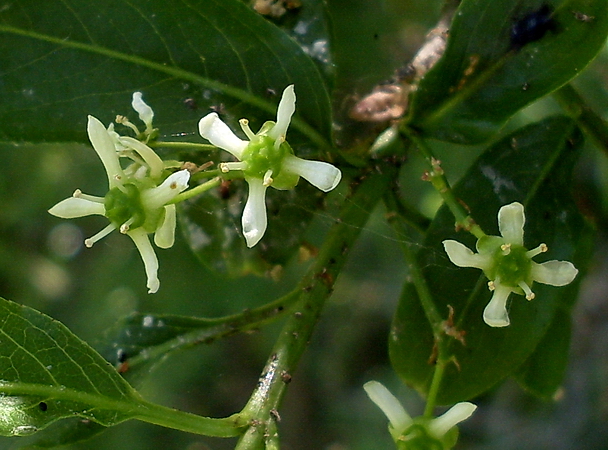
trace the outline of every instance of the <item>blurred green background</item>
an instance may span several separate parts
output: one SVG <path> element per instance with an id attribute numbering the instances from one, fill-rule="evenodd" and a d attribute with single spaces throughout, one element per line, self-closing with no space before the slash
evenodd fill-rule
<path id="1" fill-rule="evenodd" d="M 216 317 L 259 306 L 289 290 L 307 265 L 293 258 L 280 281 L 251 276 L 233 280 L 211 272 L 194 257 L 179 233 L 174 249 L 159 250 L 161 289 L 155 296 L 146 294 L 144 269 L 135 247 L 127 237 L 114 233 L 87 250 L 81 242 L 106 225 L 103 218 L 89 217 L 65 222 L 47 214 L 45 210 L 77 189 L 99 195 L 106 191 L 106 176 L 94 150 L 84 145 L 33 145 L 0 142 L 3 166 L 0 172 L 0 296 L 31 306 L 63 322 L 83 340 L 92 343 L 120 318 L 134 311 Z M 353 252 L 290 387 L 281 412 L 280 430 L 284 449 L 368 450 L 392 448 L 385 417 L 367 398 L 361 386 L 372 378 L 385 383 L 407 406 L 412 415 L 420 413 L 423 405 L 417 394 L 402 384 L 389 367 L 386 348 L 388 329 L 406 272 L 397 243 L 401 240 L 385 222 L 382 208 L 374 212 Z M 608 449 L 608 302 L 606 225 L 608 221 L 608 157 L 588 144 L 573 191 L 585 214 L 598 226 L 595 260 L 584 282 L 575 314 L 571 359 L 561 398 L 550 404 L 531 397 L 509 381 L 476 401 L 480 410 L 461 427 L 460 449 Z M 334 33 L 335 106 L 337 126 L 349 126 L 346 112 L 353 103 L 410 59 L 439 15 L 441 1 L 406 1 L 332 0 L 328 2 Z M 138 387 L 146 399 L 202 415 L 225 416 L 241 409 L 256 383 L 281 324 L 277 322 L 254 333 L 240 335 L 171 355 Z M 235 441 L 210 439 L 133 421 L 119 425 L 74 449 L 231 449 Z M 574 82 L 591 106 L 606 117 L 608 113 L 608 52 L 605 48 L 597 60 Z M 420 178 L 425 165 L 418 155 L 412 154 L 402 173 L 402 189 L 407 201 L 430 216 L 438 206 L 438 198 Z M 451 180 L 456 181 L 482 149 L 433 143 Z M 514 127 L 558 111 L 555 103 L 549 98 L 521 112 L 507 127 Z M 319 245 L 317 233 L 332 221 L 331 213 L 317 211 L 308 239 Z M 19 448 L 26 440 L 0 437 L 0 449 Z M 328 197 L 329 205 L 342 203 L 344 192 L 339 190 Z"/>

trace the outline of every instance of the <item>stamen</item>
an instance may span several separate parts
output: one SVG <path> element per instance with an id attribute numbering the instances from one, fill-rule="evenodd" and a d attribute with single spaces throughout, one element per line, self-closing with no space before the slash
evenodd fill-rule
<path id="1" fill-rule="evenodd" d="M 130 128 L 135 132 L 136 136 L 138 136 L 141 134 L 137 126 L 130 122 L 127 117 L 121 115 L 117 115 L 115 119 L 115 123 L 121 124 Z"/>
<path id="2" fill-rule="evenodd" d="M 219 164 L 219 168 L 222 173 L 227 173 L 232 170 L 241 170 L 241 171 L 245 170 L 249 167 L 248 166 L 247 162 L 243 161 L 238 161 L 240 162 L 229 162 L 221 163 Z"/>
<path id="3" fill-rule="evenodd" d="M 510 254 L 511 249 L 511 245 L 512 244 L 509 243 L 501 245 L 501 250 L 502 250 L 504 255 L 506 256 L 506 255 Z"/>
<path id="4" fill-rule="evenodd" d="M 91 248 L 94 244 L 95 243 L 103 238 L 109 234 L 117 228 L 114 224 L 110 224 L 93 236 L 87 239 L 85 239 L 84 243 L 87 248 Z"/>
<path id="5" fill-rule="evenodd" d="M 520 288 L 524 291 L 526 295 L 525 296 L 527 300 L 531 300 L 535 298 L 535 294 L 533 293 L 531 289 L 524 281 L 520 281 L 518 284 Z"/>
<path id="6" fill-rule="evenodd" d="M 263 181 L 263 185 L 265 186 L 269 186 L 271 185 L 273 181 L 272 175 L 272 171 L 270 168 L 264 175 Z"/>
<path id="7" fill-rule="evenodd" d="M 73 196 L 75 198 L 80 198 L 97 203 L 99 203 L 103 204 L 104 202 L 104 198 L 102 197 L 93 196 L 86 194 L 82 193 L 82 191 L 78 189 L 74 191 Z"/>
<path id="8" fill-rule="evenodd" d="M 274 146 L 275 150 L 278 150 L 281 144 L 286 140 L 284 135 L 280 136 L 275 140 Z"/>
<path id="9" fill-rule="evenodd" d="M 250 141 L 255 135 L 249 126 L 249 122 L 248 119 L 244 118 L 239 120 L 239 123 L 243 131 Z"/>
<path id="10" fill-rule="evenodd" d="M 131 217 L 131 218 L 121 225 L 119 231 L 121 232 L 119 233 L 125 234 L 129 231 L 130 227 L 131 224 L 135 221 L 134 217 Z"/>
<path id="11" fill-rule="evenodd" d="M 548 251 L 548 247 L 546 244 L 542 243 L 539 246 L 534 249 L 530 250 L 526 253 L 527 258 L 532 258 L 536 256 L 541 253 Z"/>

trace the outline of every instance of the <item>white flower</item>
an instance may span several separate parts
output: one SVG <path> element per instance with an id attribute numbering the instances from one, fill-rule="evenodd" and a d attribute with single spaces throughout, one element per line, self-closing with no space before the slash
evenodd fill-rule
<path id="1" fill-rule="evenodd" d="M 389 420 L 389 431 L 395 442 L 405 442 L 405 445 L 398 448 L 439 448 L 438 444 L 443 448 L 451 448 L 454 443 L 448 433 L 459 423 L 469 418 L 478 406 L 468 402 L 461 402 L 456 404 L 442 415 L 438 417 L 430 419 L 422 417 L 412 419 L 394 395 L 383 385 L 376 381 L 370 381 L 363 386 L 370 399 L 382 410 Z"/>
<path id="2" fill-rule="evenodd" d="M 217 147 L 227 151 L 239 160 L 238 162 L 227 162 L 220 165 L 221 171 L 242 170 L 249 187 L 249 193 L 242 217 L 243 231 L 248 247 L 253 247 L 264 235 L 267 225 L 265 193 L 268 186 L 283 190 L 294 188 L 301 176 L 322 191 L 327 192 L 335 188 L 341 179 L 340 169 L 326 162 L 304 160 L 295 156 L 290 146 L 284 141 L 295 107 L 296 98 L 293 85 L 289 85 L 284 91 L 278 107 L 276 122 L 266 122 L 256 134 L 252 132 L 246 119 L 240 119 L 241 128 L 249 140 L 241 140 L 215 113 L 211 113 L 201 119 L 199 123 L 200 135 Z"/>
<path id="3" fill-rule="evenodd" d="M 501 236 L 485 236 L 479 239 L 476 245 L 478 253 L 474 253 L 461 243 L 453 240 L 442 241 L 450 260 L 459 267 L 473 267 L 481 269 L 490 281 L 488 285 L 493 292 L 492 299 L 486 307 L 483 316 L 485 322 L 492 327 L 504 327 L 510 324 L 506 306 L 510 293 L 525 295 L 527 300 L 532 300 L 535 296 L 531 289 L 533 282 L 556 286 L 563 286 L 572 282 L 579 272 L 571 262 L 554 260 L 538 264 L 531 259 L 549 249 L 544 243 L 529 251 L 523 245 L 525 216 L 523 205 L 515 202 L 500 208 L 498 215 L 498 222 Z"/>
<path id="4" fill-rule="evenodd" d="M 85 246 L 90 247 L 115 229 L 130 237 L 135 244 L 143 260 L 146 272 L 149 293 L 156 293 L 161 283 L 157 277 L 158 261 L 148 237 L 148 233 L 154 233 L 154 243 L 161 248 L 170 248 L 174 242 L 176 222 L 176 210 L 174 204 L 169 204 L 176 196 L 187 188 L 190 174 L 186 169 L 176 172 L 162 180 L 162 161 L 154 151 L 143 143 L 134 139 L 129 150 L 137 154 L 130 157 L 136 161 L 124 170 L 121 166 L 115 145 L 116 137 L 95 117 L 89 116 L 87 128 L 90 141 L 101 160 L 108 176 L 109 190 L 105 197 L 97 197 L 84 194 L 79 190 L 75 191 L 72 197 L 61 201 L 50 209 L 49 213 L 62 218 L 73 218 L 96 214 L 105 216 L 110 220 L 110 224 L 93 236 L 85 240 Z"/>

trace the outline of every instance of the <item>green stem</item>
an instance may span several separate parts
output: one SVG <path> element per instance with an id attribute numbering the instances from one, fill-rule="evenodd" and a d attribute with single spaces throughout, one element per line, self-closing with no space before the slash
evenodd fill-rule
<path id="1" fill-rule="evenodd" d="M 161 148 L 191 150 L 197 150 L 210 152 L 214 151 L 218 149 L 217 147 L 210 144 L 206 144 L 187 142 L 177 142 L 157 141 L 153 141 L 148 143 L 149 146 L 153 148 Z"/>
<path id="2" fill-rule="evenodd" d="M 222 180 L 218 177 L 196 186 L 193 188 L 179 194 L 174 199 L 166 204 L 175 204 L 189 199 L 220 185 Z"/>
<path id="3" fill-rule="evenodd" d="M 277 105 L 246 91 L 196 74 L 172 65 L 155 62 L 142 57 L 121 52 L 100 46 L 71 40 L 61 37 L 60 38 L 7 25 L 0 25 L 0 33 L 8 33 L 55 44 L 61 47 L 75 49 L 138 65 L 169 75 L 178 79 L 185 80 L 216 90 L 236 99 L 241 100 L 269 113 L 275 114 Z M 322 148 L 331 148 L 328 143 L 315 129 L 299 118 L 292 118 L 291 125 L 305 135 L 313 142 Z"/>
<path id="4" fill-rule="evenodd" d="M 242 420 L 238 414 L 225 418 L 220 419 L 204 417 L 151 403 L 142 400 L 140 406 L 136 409 L 135 419 L 165 427 L 196 434 L 217 437 L 233 437 L 242 434 L 243 428 L 247 425 L 246 421 Z"/>
<path id="5" fill-rule="evenodd" d="M 416 131 L 408 127 L 403 127 L 402 132 L 406 134 L 408 138 L 412 140 L 429 164 L 431 169 L 426 175 L 426 177 L 441 196 L 455 218 L 457 226 L 469 232 L 478 238 L 485 236 L 484 232 L 475 222 L 460 202 L 451 188 L 438 159 L 434 157 L 432 150 L 426 144 Z"/>
<path id="6" fill-rule="evenodd" d="M 586 101 L 581 97 L 571 84 L 567 84 L 553 94 L 567 113 L 571 116 L 593 141 L 596 145 L 604 151 L 608 156 L 608 123 L 587 105 Z"/>
<path id="7" fill-rule="evenodd" d="M 307 346 L 324 305 L 333 289 L 334 283 L 344 264 L 347 256 L 374 208 L 397 173 L 396 167 L 385 165 L 380 170 L 369 174 L 361 183 L 354 194 L 344 202 L 344 206 L 336 222 L 330 229 L 315 261 L 300 284 L 300 296 L 295 309 L 285 324 L 267 362 L 256 388 L 242 412 L 241 417 L 250 419 L 251 427 L 240 441 L 236 449 L 241 450 L 255 450 L 264 448 L 274 426 L 273 422 L 277 420 L 277 411 L 293 374 L 303 353 Z"/>
<path id="8" fill-rule="evenodd" d="M 232 335 L 250 330 L 271 322 L 281 317 L 288 312 L 299 298 L 300 290 L 297 288 L 289 293 L 267 304 L 257 308 L 229 316 L 212 319 L 202 318 L 198 319 L 192 318 L 185 318 L 186 322 L 185 326 L 192 328 L 192 331 L 186 332 L 160 344 L 148 348 L 143 352 L 129 358 L 129 367 L 130 371 L 147 362 L 157 360 L 170 354 L 171 352 L 203 343 L 208 343 Z M 140 315 L 130 319 L 129 323 L 141 321 Z"/>
<path id="9" fill-rule="evenodd" d="M 427 418 L 431 418 L 434 417 L 434 409 L 436 405 L 436 401 L 443 378 L 445 372 L 446 362 L 441 356 L 437 361 L 435 365 L 432 382 L 428 393 L 425 408 L 423 415 Z"/>

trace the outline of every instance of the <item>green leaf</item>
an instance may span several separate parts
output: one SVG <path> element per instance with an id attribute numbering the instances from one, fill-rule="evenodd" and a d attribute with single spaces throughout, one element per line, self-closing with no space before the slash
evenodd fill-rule
<path id="1" fill-rule="evenodd" d="M 468 144 L 482 142 L 492 137 L 512 115 L 525 106 L 562 86 L 578 74 L 597 54 L 604 45 L 608 32 L 608 2 L 601 0 L 550 0 L 545 2 L 538 0 L 463 0 L 450 27 L 448 43 L 444 56 L 424 77 L 413 97 L 407 122 L 426 136 L 449 141 Z M 537 26 L 525 26 L 526 18 L 536 19 Z M 513 27 L 520 31 L 513 36 Z M 539 30 L 537 36 L 533 35 L 532 30 Z"/>
<path id="2" fill-rule="evenodd" d="M 570 344 L 571 328 L 571 319 L 569 311 L 558 309 L 552 322 L 545 335 L 536 348 L 534 352 L 518 370 L 514 375 L 519 384 L 530 392 L 544 399 L 552 399 L 559 390 L 567 367 Z"/>
<path id="3" fill-rule="evenodd" d="M 239 418 L 211 419 L 174 410 L 146 402 L 118 373 L 113 367 L 88 345 L 74 335 L 62 324 L 35 310 L 0 298 L 0 424 L 0 435 L 11 436 L 22 436 L 35 433 L 61 418 L 79 418 L 92 421 L 103 426 L 110 426 L 134 418 L 190 432 L 215 436 L 233 436 L 239 434 Z"/>
<path id="4" fill-rule="evenodd" d="M 78 416 L 108 426 L 121 422 L 131 417 L 139 402 L 139 396 L 106 361 L 85 343 L 72 334 L 62 324 L 30 308 L 0 298 L 0 342 L 0 394 L 0 435 L 21 435 L 30 434 L 61 418 Z"/>
<path id="5" fill-rule="evenodd" d="M 96 346 L 104 357 L 109 361 L 127 378 L 136 385 L 155 365 L 174 351 L 202 344 L 208 344 L 224 337 L 255 328 L 281 317 L 301 292 L 297 289 L 276 300 L 258 308 L 247 310 L 241 313 L 217 318 L 200 318 L 174 315 L 134 313 L 120 320 L 107 331 Z"/>
<path id="6" fill-rule="evenodd" d="M 474 249 L 476 240 L 464 231 L 454 231 L 454 218 L 446 207 L 442 207 L 431 225 L 419 256 L 419 262 L 439 313 L 446 318 L 449 305 L 454 308 L 454 326 L 465 335 L 466 345 L 448 337 L 448 355 L 454 355 L 457 364 L 448 364 L 438 397 L 440 403 L 450 404 L 475 397 L 515 372 L 533 353 L 552 325 L 557 309 L 564 308 L 568 311 L 576 295 L 581 275 L 569 286 L 560 288 L 536 283 L 533 288 L 537 298 L 530 302 L 512 293 L 510 303 L 511 326 L 503 328 L 491 328 L 482 321 L 482 313 L 491 296 L 486 279 L 479 269 L 456 267 L 446 256 L 442 244 L 444 239 L 455 239 Z M 581 135 L 573 121 L 562 117 L 554 117 L 519 130 L 491 147 L 482 155 L 455 189 L 455 194 L 470 208 L 472 216 L 488 234 L 498 235 L 497 212 L 501 206 L 516 201 L 524 203 L 526 215 L 525 245 L 532 248 L 543 242 L 549 246 L 549 252 L 535 258 L 539 262 L 552 259 L 572 261 L 581 271 L 589 261 L 590 228 L 578 211 L 570 196 L 571 171 L 580 153 Z M 423 394 L 427 394 L 433 371 L 433 335 L 416 293 L 410 285 L 406 285 L 393 322 L 389 349 L 392 363 L 398 373 Z"/>
<path id="7" fill-rule="evenodd" d="M 164 136 L 196 135 L 196 122 L 213 107 L 229 111 L 228 120 L 233 122 L 246 115 L 255 129 L 274 115 L 281 92 L 289 84 L 295 84 L 298 101 L 298 116 L 293 125 L 320 146 L 324 146 L 332 130 L 329 96 L 322 76 L 313 61 L 289 36 L 238 0 L 151 1 L 137 0 L 127 3 L 116 0 L 105 1 L 101 4 L 87 0 L 73 0 L 62 2 L 41 2 L 34 0 L 20 0 L 7 5 L 0 13 L 0 98 L 0 137 L 21 140 L 86 141 L 85 128 L 87 114 L 94 115 L 107 124 L 118 114 L 134 116 L 129 106 L 131 92 L 143 90 L 145 100 L 155 109 L 155 124 Z"/>

